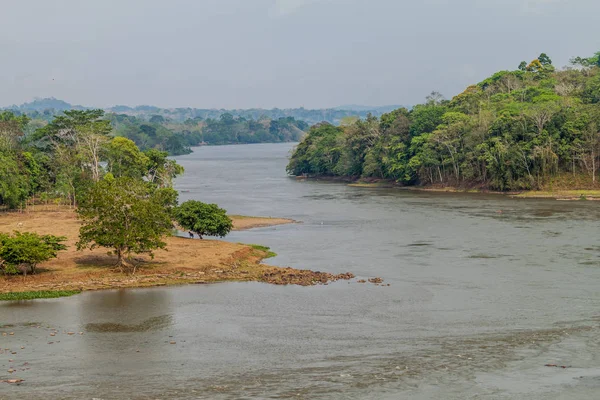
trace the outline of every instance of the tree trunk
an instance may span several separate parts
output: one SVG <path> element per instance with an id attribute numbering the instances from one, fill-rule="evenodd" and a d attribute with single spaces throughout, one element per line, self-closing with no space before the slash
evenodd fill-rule
<path id="1" fill-rule="evenodd" d="M 595 174 L 596 170 L 595 161 L 596 156 L 594 151 L 592 149 L 592 171 L 593 183 L 595 183 Z"/>
<path id="2" fill-rule="evenodd" d="M 135 264 L 128 261 L 124 249 L 116 249 L 115 252 L 117 256 L 117 263 L 115 267 L 115 269 L 117 269 L 121 272 L 131 272 L 131 274 L 135 274 L 136 270 L 136 268 Z"/>

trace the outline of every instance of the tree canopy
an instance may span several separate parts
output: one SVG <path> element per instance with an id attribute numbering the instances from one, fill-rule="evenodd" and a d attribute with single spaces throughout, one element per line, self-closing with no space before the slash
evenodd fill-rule
<path id="1" fill-rule="evenodd" d="M 226 211 L 215 204 L 208 204 L 194 200 L 189 200 L 174 209 L 173 215 L 178 224 L 185 229 L 190 231 L 198 235 L 202 239 L 203 236 L 215 236 L 224 237 L 230 232 L 233 226 L 231 219 L 227 216 Z"/>
<path id="2" fill-rule="evenodd" d="M 256 120 L 251 118 L 237 117 L 232 114 L 225 112 L 217 118 L 209 118 L 205 119 L 197 117 L 180 121 L 159 115 L 151 115 L 148 120 L 141 117 L 123 114 L 111 114 L 107 116 L 115 128 L 116 134 L 130 139 L 142 150 L 152 149 L 166 152 L 172 155 L 186 154 L 191 152 L 190 147 L 205 144 L 211 145 L 299 141 L 309 127 L 305 122 L 296 120 L 292 117 L 274 119 L 260 118 Z"/>
<path id="3" fill-rule="evenodd" d="M 113 178 L 110 176 L 94 184 L 81 200 L 77 212 L 83 224 L 80 230 L 80 238 L 76 245 L 78 249 L 102 247 L 110 248 L 118 259 L 117 265 L 121 267 L 130 265 L 127 260 L 130 254 L 148 254 L 153 256 L 153 250 L 165 247 L 164 237 L 170 234 L 173 227 L 170 214 L 170 209 L 175 201 L 171 194 L 165 196 L 161 189 L 156 189 L 142 180 L 129 177 Z"/>
<path id="4" fill-rule="evenodd" d="M 544 53 L 530 62 L 522 62 L 516 71 L 501 71 L 479 83 L 470 86 L 450 100 L 446 100 L 437 93 L 430 95 L 425 103 L 414 106 L 411 110 L 399 109 L 378 118 L 371 116 L 340 127 L 324 124 L 315 125 L 294 151 L 286 170 L 293 175 L 323 175 L 394 180 L 406 185 L 447 185 L 505 190 L 535 189 L 555 180 L 571 185 L 579 184 L 596 185 L 600 153 L 600 56 L 600 51 L 592 57 L 573 59 L 577 68 L 555 69 L 549 56 Z"/>

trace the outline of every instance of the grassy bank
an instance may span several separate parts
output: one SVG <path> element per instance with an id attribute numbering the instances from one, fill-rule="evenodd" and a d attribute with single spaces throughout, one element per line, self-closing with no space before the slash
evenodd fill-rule
<path id="1" fill-rule="evenodd" d="M 513 195 L 512 197 L 519 198 L 547 198 L 563 200 L 600 200 L 600 190 L 590 189 L 582 189 L 580 190 L 544 190 L 528 191 Z"/>
<path id="2" fill-rule="evenodd" d="M 270 247 L 265 246 L 261 245 L 251 244 L 249 246 L 258 251 L 264 254 L 264 259 L 276 257 L 278 254 L 270 250 Z"/>
<path id="3" fill-rule="evenodd" d="M 17 292 L 0 293 L 0 301 L 30 300 L 37 299 L 46 299 L 73 296 L 82 292 L 74 290 L 70 291 L 62 290 L 64 291 L 39 291 Z"/>

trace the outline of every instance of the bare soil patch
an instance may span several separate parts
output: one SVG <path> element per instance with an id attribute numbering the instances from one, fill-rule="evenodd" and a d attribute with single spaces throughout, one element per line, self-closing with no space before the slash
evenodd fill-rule
<path id="1" fill-rule="evenodd" d="M 298 222 L 290 219 L 279 218 L 265 217 L 253 217 L 237 215 L 229 215 L 233 222 L 233 230 L 237 231 L 265 227 L 288 224 L 296 223 Z"/>

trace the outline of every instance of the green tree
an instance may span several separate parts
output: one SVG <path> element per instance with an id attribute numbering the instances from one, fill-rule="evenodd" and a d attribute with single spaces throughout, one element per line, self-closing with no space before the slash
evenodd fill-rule
<path id="1" fill-rule="evenodd" d="M 16 151 L 20 141 L 24 135 L 24 132 L 30 120 L 27 116 L 23 115 L 21 116 L 17 116 L 13 113 L 9 111 L 0 112 L 0 151 Z"/>
<path id="2" fill-rule="evenodd" d="M 11 209 L 20 206 L 31 192 L 31 185 L 30 180 L 25 172 L 21 161 L 18 154 L 13 154 L 0 152 L 0 206 L 4 205 Z"/>
<path id="3" fill-rule="evenodd" d="M 59 237 L 51 235 L 38 235 L 37 233 L 25 232 L 16 232 L 12 235 L 4 234 L 0 234 L 0 270 L 6 273 L 21 273 L 26 274 L 29 272 L 35 274 L 37 265 L 40 263 L 57 257 L 58 252 L 67 248 L 63 243 L 67 239 L 64 237 Z"/>
<path id="4" fill-rule="evenodd" d="M 227 216 L 226 211 L 215 204 L 208 204 L 194 200 L 189 200 L 174 209 L 174 217 L 178 224 L 185 229 L 197 234 L 201 240 L 203 236 L 215 236 L 224 237 L 230 232 L 233 226 L 231 219 Z"/>
<path id="5" fill-rule="evenodd" d="M 131 267 L 135 273 L 135 267 L 127 260 L 130 254 L 148 254 L 153 258 L 153 250 L 167 247 L 163 238 L 171 233 L 173 226 L 170 215 L 170 210 L 166 203 L 173 204 L 172 195 L 168 203 L 163 192 L 155 190 L 149 185 L 141 180 L 125 177 L 113 179 L 110 175 L 96 183 L 81 200 L 77 210 L 78 216 L 82 223 L 77 249 L 104 247 L 112 249 L 111 254 L 117 255 L 117 267 Z"/>
<path id="6" fill-rule="evenodd" d="M 332 125 L 328 123 L 321 123 L 315 125 L 310 129 L 308 134 L 296 148 L 286 169 L 288 173 L 297 176 L 305 174 L 313 175 L 334 175 L 336 167 L 339 162 L 341 156 L 343 135 L 343 129 Z"/>
<path id="7" fill-rule="evenodd" d="M 526 71 L 527 69 L 527 62 L 525 61 L 523 61 L 519 64 L 518 69 L 521 71 Z"/>
<path id="8" fill-rule="evenodd" d="M 149 149 L 144 152 L 144 154 L 148 159 L 146 175 L 146 179 L 150 182 L 156 184 L 159 188 L 172 187 L 172 180 L 179 175 L 181 175 L 184 171 L 183 167 L 178 164 L 173 160 L 168 158 L 168 152 L 156 150 L 157 149 Z"/>
<path id="9" fill-rule="evenodd" d="M 165 122 L 165 118 L 160 115 L 152 115 L 149 120 L 150 123 L 159 123 L 157 124 L 163 123 Z"/>
<path id="10" fill-rule="evenodd" d="M 596 52 L 594 56 L 588 58 L 576 57 L 571 59 L 570 61 L 573 65 L 580 66 L 586 68 L 590 68 L 596 66 L 596 67 L 600 67 L 600 51 Z"/>
<path id="11" fill-rule="evenodd" d="M 542 66 L 548 66 L 552 65 L 552 62 L 548 55 L 545 53 L 541 53 L 538 59 Z"/>
<path id="12" fill-rule="evenodd" d="M 140 151 L 140 150 L 132 140 L 122 137 L 116 137 L 110 141 L 106 147 L 106 157 L 108 161 L 108 171 L 112 173 L 115 177 L 121 177 L 140 178 L 145 175 L 150 161 L 146 155 Z"/>

